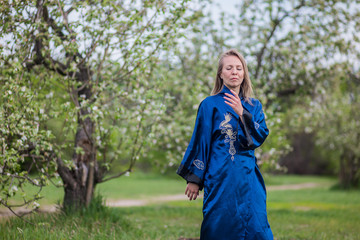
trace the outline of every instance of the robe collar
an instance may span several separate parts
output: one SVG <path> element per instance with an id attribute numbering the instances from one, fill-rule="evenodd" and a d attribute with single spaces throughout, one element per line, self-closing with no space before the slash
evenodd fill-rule
<path id="1" fill-rule="evenodd" d="M 228 87 L 224 84 L 222 89 L 220 93 L 224 94 L 227 93 L 232 94 L 232 93 Z M 244 96 L 243 98 L 242 93 L 240 90 L 239 96 L 241 100 L 244 100 Z"/>

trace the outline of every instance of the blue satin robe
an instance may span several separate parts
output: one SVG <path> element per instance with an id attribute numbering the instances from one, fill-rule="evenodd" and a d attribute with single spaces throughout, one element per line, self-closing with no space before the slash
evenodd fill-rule
<path id="1" fill-rule="evenodd" d="M 201 240 L 235 240 L 242 239 L 251 240 L 274 239 L 267 219 L 266 204 L 266 189 L 254 155 L 254 150 L 261 145 L 269 134 L 261 104 L 258 100 L 251 98 L 252 105 L 240 98 L 244 109 L 243 115 L 244 125 L 234 110 L 224 102 L 225 93 L 232 93 L 225 85 L 219 94 L 207 97 L 200 104 L 193 134 L 182 162 L 177 172 L 181 176 L 188 182 L 198 183 L 200 190 L 204 189 L 203 210 L 203 220 L 201 228 Z"/>

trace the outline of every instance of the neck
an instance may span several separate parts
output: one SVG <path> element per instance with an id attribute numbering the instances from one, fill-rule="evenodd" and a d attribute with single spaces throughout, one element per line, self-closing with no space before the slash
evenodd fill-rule
<path id="1" fill-rule="evenodd" d="M 234 87 L 229 86 L 225 84 L 224 84 L 226 87 L 234 91 L 238 94 L 240 93 L 240 86 Z"/>

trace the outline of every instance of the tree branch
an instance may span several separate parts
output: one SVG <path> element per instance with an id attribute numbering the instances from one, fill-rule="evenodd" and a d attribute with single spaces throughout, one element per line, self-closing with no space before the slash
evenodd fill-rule
<path id="1" fill-rule="evenodd" d="M 73 32 L 71 28 L 69 27 L 68 23 L 68 19 L 67 12 L 64 12 L 62 7 L 59 1 L 60 0 L 57 0 L 58 5 L 58 9 L 59 9 L 63 18 L 65 26 L 69 33 L 72 34 Z"/>
<path id="2" fill-rule="evenodd" d="M 59 157 L 57 157 L 56 160 L 58 167 L 58 172 L 61 177 L 66 185 L 70 185 L 71 189 L 75 189 L 76 187 L 76 182 L 71 173 L 69 169 L 64 164 L 61 158 Z"/>
<path id="3" fill-rule="evenodd" d="M 35 224 L 24 219 L 23 216 L 27 214 L 32 213 L 34 210 L 35 212 L 35 209 L 21 215 L 17 214 L 12 208 L 12 207 L 8 205 L 2 200 L 0 200 L 0 203 L 6 207 L 8 209 L 16 216 L 18 217 L 25 222 L 31 224 L 31 225 L 35 225 Z"/>
<path id="4" fill-rule="evenodd" d="M 255 79 L 258 79 L 259 74 L 262 67 L 262 62 L 265 51 L 269 42 L 274 35 L 275 32 L 278 27 L 282 22 L 285 19 L 290 16 L 290 12 L 286 12 L 281 18 L 273 19 L 271 19 L 272 23 L 273 23 L 273 27 L 269 34 L 266 38 L 266 40 L 263 46 L 257 54 L 256 53 L 257 59 L 257 64 L 255 74 Z M 291 12 L 295 12 L 293 11 L 298 10 L 302 7 L 305 6 L 305 2 L 306 1 L 302 0 L 300 4 L 294 8 Z"/>
<path id="5" fill-rule="evenodd" d="M 119 173 L 119 174 L 114 175 L 110 177 L 103 179 L 97 183 L 102 183 L 110 180 L 113 179 L 117 178 L 129 172 L 129 173 L 133 171 L 130 169 L 128 169 L 124 171 Z"/>

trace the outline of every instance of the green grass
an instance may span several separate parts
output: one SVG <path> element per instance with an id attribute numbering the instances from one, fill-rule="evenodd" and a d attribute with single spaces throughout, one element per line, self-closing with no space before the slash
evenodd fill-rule
<path id="1" fill-rule="evenodd" d="M 291 175 L 278 175 L 264 174 L 263 176 L 266 184 L 266 186 L 277 185 L 293 184 L 310 183 L 315 183 L 327 185 L 327 186 L 336 184 L 337 180 L 337 179 L 333 177 L 323 176 L 311 176 Z"/>
<path id="2" fill-rule="evenodd" d="M 124 208 L 103 208 L 95 210 L 84 211 L 70 215 L 58 214 L 37 214 L 27 218 L 36 224 L 35 226 L 26 223 L 19 219 L 15 218 L 0 223 L 0 239 L 167 239 L 177 239 L 182 236 L 187 237 L 198 237 L 202 219 L 202 200 L 197 200 L 193 202 L 185 201 L 176 201 L 163 204 L 153 204 L 149 206 Z M 268 191 L 268 214 L 270 224 L 276 239 L 317 239 L 360 239 L 360 191 L 350 190 L 352 191 L 331 190 L 330 186 L 335 179 L 327 178 L 285 176 L 268 176 L 264 178 L 267 184 L 272 181 L 272 185 L 309 182 L 319 183 L 324 187 L 298 190 Z M 174 179 L 153 175 L 135 174 L 129 177 L 109 182 L 107 187 L 102 189 L 102 194 L 109 196 L 132 198 L 142 198 L 149 196 L 183 193 L 185 183 Z M 116 187 L 116 191 L 122 191 L 122 193 L 114 193 L 111 187 Z"/>
<path id="3" fill-rule="evenodd" d="M 273 231 L 278 239 L 356 239 L 360 239 L 360 233 L 359 229 L 360 219 L 360 191 L 346 191 L 332 190 L 324 188 L 316 188 L 314 189 L 293 190 L 281 191 L 273 191 L 268 193 L 268 210 L 269 220 Z"/>
<path id="4" fill-rule="evenodd" d="M 102 195 L 109 199 L 142 199 L 150 196 L 169 195 L 184 193 L 185 189 L 185 181 L 179 177 L 178 178 L 168 177 L 156 174 L 145 174 L 141 172 L 134 172 L 128 177 L 123 177 L 116 179 L 111 180 L 102 184 L 98 184 L 96 191 Z"/>
<path id="5" fill-rule="evenodd" d="M 197 204 L 184 207 L 160 205 L 147 207 L 117 208 L 108 208 L 99 212 L 91 213 L 67 215 L 63 214 L 46 214 L 38 215 L 27 218 L 30 221 L 35 222 L 35 226 L 26 223 L 19 219 L 15 218 L 5 223 L 0 224 L 0 239 L 8 240 L 17 239 L 42 239 L 46 240 L 73 239 L 114 239 L 135 240 L 147 239 L 151 240 L 156 239 L 177 239 L 181 236 L 197 236 L 199 230 L 202 217 L 201 212 L 201 207 Z"/>

